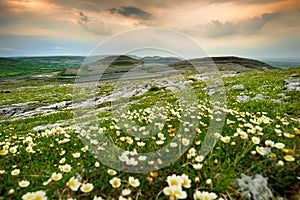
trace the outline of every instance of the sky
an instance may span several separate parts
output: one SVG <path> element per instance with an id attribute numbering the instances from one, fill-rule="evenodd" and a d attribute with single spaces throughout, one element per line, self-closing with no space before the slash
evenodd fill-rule
<path id="1" fill-rule="evenodd" d="M 101 42 L 127 31 L 149 27 L 166 28 L 180 33 L 194 40 L 206 51 L 209 56 L 217 56 L 230 55 L 257 58 L 300 58 L 300 0 L 294 0 L 171 0 L 60 0 L 0 0 L 0 56 L 4 57 L 19 56 L 75 55 L 86 56 Z M 132 40 L 125 40 L 120 42 L 120 47 L 128 45 Z M 168 42 L 176 44 L 176 40 Z"/>

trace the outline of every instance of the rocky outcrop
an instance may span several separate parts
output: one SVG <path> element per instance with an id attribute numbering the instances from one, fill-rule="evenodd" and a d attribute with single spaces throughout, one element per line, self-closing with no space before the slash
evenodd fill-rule
<path id="1" fill-rule="evenodd" d="M 29 111 L 34 109 L 38 106 L 40 102 L 38 101 L 30 101 L 32 102 L 28 102 L 15 104 L 0 106 L 0 116 L 10 117 L 11 116 L 17 116 L 21 114 Z"/>

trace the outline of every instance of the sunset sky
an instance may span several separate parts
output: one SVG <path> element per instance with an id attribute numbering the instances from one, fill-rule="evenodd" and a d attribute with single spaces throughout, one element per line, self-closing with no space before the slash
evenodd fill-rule
<path id="1" fill-rule="evenodd" d="M 50 0 L 0 0 L 0 56 L 31 56 L 54 55 L 87 55 L 98 43 L 119 33 L 137 28 L 150 27 L 162 27 L 176 30 L 194 39 L 205 49 L 210 56 L 223 55 L 233 55 L 257 58 L 278 57 L 299 57 L 300 51 L 300 0 L 294 0 L 168 0 Z M 119 45 L 125 45 L 128 40 Z"/>

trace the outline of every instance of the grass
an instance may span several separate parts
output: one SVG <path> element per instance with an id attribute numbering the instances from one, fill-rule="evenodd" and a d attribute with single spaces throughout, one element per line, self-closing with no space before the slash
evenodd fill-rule
<path id="1" fill-rule="evenodd" d="M 245 73 L 238 76 L 223 79 L 226 90 L 227 103 L 225 124 L 213 150 L 202 161 L 198 156 L 209 126 L 212 113 L 208 95 L 204 92 L 205 82 L 198 81 L 191 75 L 186 77 L 192 81 L 193 90 L 199 98 L 198 102 L 190 102 L 189 107 L 184 110 L 176 102 L 176 97 L 171 92 L 159 87 L 153 86 L 145 95 L 129 98 L 130 102 L 138 102 L 129 106 L 127 110 L 106 111 L 98 115 L 99 121 L 89 126 L 78 128 L 75 120 L 70 120 L 64 129 L 59 128 L 50 130 L 37 132 L 32 130 L 35 126 L 52 124 L 59 121 L 72 119 L 73 111 L 60 111 L 56 113 L 15 120 L 7 117 L 0 122 L 0 184 L 0 199 L 19 199 L 28 192 L 44 191 L 49 199 L 92 199 L 96 196 L 108 199 L 117 199 L 121 196 L 134 199 L 166 199 L 170 197 L 163 190 L 168 187 L 167 179 L 174 174 L 180 176 L 184 174 L 191 180 L 190 187 L 182 186 L 181 193 L 186 193 L 188 199 L 192 199 L 196 191 L 207 191 L 225 199 L 238 199 L 242 198 L 240 191 L 234 184 L 235 179 L 240 178 L 242 174 L 251 175 L 260 174 L 268 179 L 269 186 L 275 195 L 290 199 L 299 199 L 299 158 L 300 130 L 298 118 L 300 118 L 299 92 L 286 92 L 284 80 L 292 74 L 300 74 L 300 68 L 277 70 Z M 116 174 L 110 173 L 110 167 L 96 160 L 94 155 L 100 155 L 108 161 L 118 159 L 119 154 L 100 154 L 96 147 L 102 147 L 111 150 L 105 143 L 105 137 L 109 138 L 107 142 L 111 142 L 124 150 L 131 151 L 135 149 L 140 154 L 157 150 L 167 147 L 172 140 L 178 146 L 173 148 L 185 147 L 182 138 L 177 138 L 176 131 L 182 128 L 187 128 L 190 132 L 197 131 L 195 138 L 187 138 L 191 145 L 181 157 L 165 167 L 152 172 L 134 174 L 123 171 L 136 167 L 123 163 L 122 170 L 115 170 Z M 1 90 L 8 89 L 12 91 L 1 95 L 1 105 L 31 101 L 39 101 L 44 105 L 65 100 L 71 100 L 72 86 L 60 85 L 45 86 L 49 83 L 21 82 L 17 85 L 11 85 L 2 86 Z M 76 178 L 82 183 L 90 183 L 94 186 L 91 191 L 85 193 L 81 190 L 73 191 L 67 184 L 72 177 Z M 247 103 L 236 101 L 236 95 L 247 95 L 254 98 L 257 94 L 263 94 L 268 99 L 264 100 L 251 100 Z M 257 147 L 267 148 L 266 140 L 286 145 L 283 149 L 274 146 L 270 148 L 270 153 L 263 153 Z M 112 94 L 113 88 L 109 81 L 98 86 L 100 93 L 105 95 Z M 120 179 L 121 183 L 119 187 L 113 188 L 110 182 L 114 177 Z M 231 90 L 232 85 L 241 84 L 245 85 L 245 90 Z M 137 138 L 131 135 L 143 133 L 155 135 L 144 138 Z M 62 175 L 62 179 L 48 181 L 55 172 Z M 128 181 L 130 176 L 140 181 L 136 186 Z M 31 183 L 26 187 L 20 187 L 21 180 L 26 180 Z M 71 171 L 63 170 L 58 166 L 71 165 Z M 128 196 L 122 195 L 124 189 L 132 190 Z M 10 173 L 15 169 L 21 169 L 17 176 Z M 200 118 L 198 124 L 188 125 L 192 122 L 197 122 L 193 116 Z M 111 104 L 117 105 L 113 101 L 99 106 L 104 107 Z M 254 136 L 260 140 L 259 144 L 253 143 Z M 174 155 L 165 154 L 164 158 L 171 159 Z M 273 102 L 272 99 L 282 100 L 283 104 Z M 163 123 L 152 126 L 147 126 L 159 121 Z M 180 120 L 187 123 L 180 127 Z M 94 139 L 98 141 L 97 145 L 90 141 Z M 226 136 L 230 137 L 230 141 L 223 140 Z M 160 166 L 160 162 L 156 162 L 152 165 Z M 283 93 L 289 98 L 277 95 Z M 201 169 L 197 169 L 197 164 L 202 165 Z M 77 158 L 75 153 L 81 153 Z M 137 125 L 130 125 L 133 121 Z M 246 133 L 247 137 L 240 130 Z M 293 160 L 288 155 L 292 156 Z"/>

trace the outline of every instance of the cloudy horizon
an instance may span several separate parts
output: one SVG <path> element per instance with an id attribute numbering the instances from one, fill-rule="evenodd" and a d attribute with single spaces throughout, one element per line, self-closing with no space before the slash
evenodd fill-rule
<path id="1" fill-rule="evenodd" d="M 183 1 L 179 0 L 169 1 L 154 0 L 150 1 L 142 0 L 138 1 L 130 0 L 125 1 L 119 0 L 115 1 L 101 0 L 83 0 L 1 0 L 0 5 L 1 10 L 0 17 L 0 57 L 25 56 L 71 55 L 86 55 L 99 43 L 117 34 L 138 28 L 153 27 L 158 27 L 170 29 L 180 32 L 193 39 L 205 49 L 209 56 L 230 55 L 257 58 L 269 57 L 278 58 L 299 58 L 300 46 L 299 34 L 300 30 L 300 2 L 296 0 L 213 0 L 199 1 L 193 0 Z M 125 40 L 121 45 L 128 45 Z"/>

